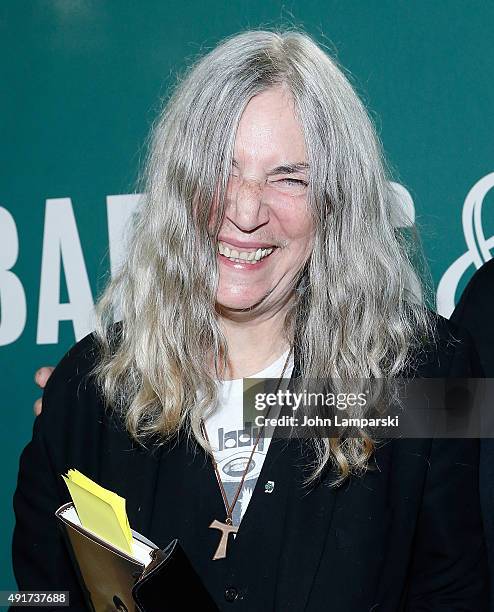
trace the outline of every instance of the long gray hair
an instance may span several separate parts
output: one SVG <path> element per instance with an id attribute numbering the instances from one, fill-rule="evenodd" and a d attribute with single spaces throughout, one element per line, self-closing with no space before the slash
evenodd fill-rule
<path id="1" fill-rule="evenodd" d="M 97 335 L 103 351 L 97 371 L 108 404 L 121 410 L 128 430 L 136 440 L 143 441 L 150 435 L 163 442 L 181 430 L 193 436 L 208 452 L 210 448 L 201 431 L 201 420 L 216 406 L 218 369 L 213 373 L 205 356 L 210 355 L 216 365 L 225 362 L 229 350 L 219 325 L 215 305 L 218 278 L 216 241 L 222 218 L 237 126 L 243 110 L 253 95 L 282 84 L 292 95 L 305 138 L 309 167 L 309 203 L 315 226 L 313 252 L 298 277 L 298 291 L 285 321 L 285 333 L 296 348 L 302 380 L 328 378 L 344 380 L 393 377 L 408 365 L 414 347 L 433 330 L 426 310 L 408 291 L 417 280 L 406 245 L 392 226 L 388 179 L 378 138 L 363 105 L 340 68 L 311 38 L 300 32 L 247 31 L 228 39 L 198 61 L 178 84 L 155 125 L 145 172 L 146 200 L 137 217 L 126 261 L 99 301 Z M 366 467 L 376 445 L 370 437 L 313 439 L 316 458 L 309 480 L 317 478 L 330 465 L 336 468 L 335 483 Z M 112 326 L 117 301 L 123 318 L 122 329 Z M 212 232 L 210 219 L 216 197 L 221 203 Z"/>

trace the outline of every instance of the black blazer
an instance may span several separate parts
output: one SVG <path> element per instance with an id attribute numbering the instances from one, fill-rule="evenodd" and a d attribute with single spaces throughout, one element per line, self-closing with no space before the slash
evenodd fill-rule
<path id="1" fill-rule="evenodd" d="M 84 610 L 80 592 L 70 560 L 52 513 L 69 498 L 60 474 L 73 467 L 126 498 L 131 526 L 163 547 L 177 537 L 221 610 L 299 612 L 332 612 L 461 611 L 482 612 L 488 608 L 486 561 L 478 498 L 478 442 L 473 440 L 393 440 L 376 450 L 377 468 L 334 489 L 324 480 L 309 492 L 301 487 L 305 466 L 311 457 L 306 443 L 273 440 L 237 537 L 229 543 L 229 554 L 226 560 L 211 561 L 218 542 L 218 532 L 207 527 L 214 518 L 224 519 L 224 508 L 212 467 L 202 450 L 181 440 L 158 450 L 146 450 L 134 446 L 118 421 L 105 414 L 99 393 L 87 375 L 94 365 L 96 347 L 90 335 L 70 350 L 54 372 L 45 391 L 43 413 L 35 421 L 33 437 L 21 456 L 18 484 L 14 500 L 16 523 L 13 542 L 14 570 L 20 589 L 70 589 L 73 610 Z M 459 329 L 454 332 L 459 342 L 451 340 L 452 325 L 438 317 L 439 347 L 425 350 L 417 374 L 429 377 L 468 376 L 472 368 L 469 340 Z M 275 490 L 266 496 L 263 483 L 274 480 Z"/>
<path id="2" fill-rule="evenodd" d="M 467 285 L 451 317 L 452 321 L 468 330 L 475 344 L 475 348 L 478 353 L 483 373 L 486 377 L 494 378 L 494 317 L 492 307 L 494 296 L 494 259 L 491 259 L 480 268 L 476 272 Z"/>
<path id="3" fill-rule="evenodd" d="M 465 328 L 471 335 L 480 359 L 481 370 L 475 376 L 494 378 L 494 323 L 492 305 L 494 294 L 494 259 L 491 259 L 478 270 L 470 280 L 462 295 L 450 319 Z M 491 591 L 491 598 L 490 611 L 494 612 L 494 591 L 492 587 L 494 583 L 494 438 L 483 438 L 480 444 L 480 475 L 479 480 L 481 507 L 489 560 Z"/>

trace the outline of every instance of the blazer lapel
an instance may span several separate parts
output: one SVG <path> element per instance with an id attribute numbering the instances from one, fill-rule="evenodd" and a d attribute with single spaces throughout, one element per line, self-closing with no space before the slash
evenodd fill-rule
<path id="1" fill-rule="evenodd" d="M 309 469 L 316 457 L 309 441 L 303 440 L 290 440 L 291 459 L 289 463 L 291 472 L 290 493 L 286 502 L 287 508 L 284 527 L 283 545 L 280 556 L 280 565 L 278 573 L 278 587 L 276 597 L 276 609 L 298 612 L 304 609 L 308 599 L 314 577 L 324 549 L 327 536 L 332 520 L 337 491 L 319 483 L 309 486 L 303 484 L 309 473 Z M 294 358 L 294 368 L 288 389 L 293 390 L 295 381 L 300 375 L 300 362 L 299 353 L 295 345 Z M 295 559 L 301 571 L 297 572 L 297 589 L 293 588 L 294 573 L 293 568 Z"/>
<path id="2" fill-rule="evenodd" d="M 339 490 L 332 489 L 323 483 L 304 488 L 303 480 L 308 474 L 307 466 L 313 457 L 307 442 L 293 441 L 292 455 L 295 460 L 293 478 L 288 499 L 284 533 L 283 545 L 280 555 L 281 560 L 278 575 L 278 589 L 275 610 L 299 612 L 305 609 L 313 582 L 322 555 L 325 548 L 329 530 L 332 523 L 334 509 Z M 295 575 L 294 563 L 298 569 Z M 296 589 L 292 586 L 296 579 Z"/>
<path id="3" fill-rule="evenodd" d="M 272 609 L 299 612 L 305 607 L 323 550 L 332 518 L 337 492 L 322 484 L 310 488 L 304 487 L 303 482 L 308 474 L 308 467 L 314 459 L 314 454 L 308 442 L 297 439 L 279 439 L 275 437 L 272 441 L 248 507 L 229 555 L 231 564 L 229 579 L 231 584 L 241 584 L 243 574 L 251 577 L 248 592 L 249 605 L 264 610 Z M 295 378 L 299 376 L 297 353 L 295 353 L 295 363 L 289 387 L 293 391 Z M 280 415 L 291 415 L 291 409 L 285 406 Z M 269 480 L 274 486 L 271 493 L 266 486 Z M 301 571 L 294 575 L 294 563 Z M 298 583 L 294 589 L 293 580 Z"/>

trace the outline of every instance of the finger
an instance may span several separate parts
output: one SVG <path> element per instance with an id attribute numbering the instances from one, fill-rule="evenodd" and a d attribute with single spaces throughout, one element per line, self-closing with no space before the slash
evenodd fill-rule
<path id="1" fill-rule="evenodd" d="M 42 399 L 40 398 L 36 400 L 33 406 L 33 409 L 35 416 L 39 416 L 42 411 Z"/>
<path id="2" fill-rule="evenodd" d="M 54 369 L 55 368 L 50 366 L 46 366 L 37 370 L 35 374 L 35 382 L 40 388 L 44 388 Z"/>

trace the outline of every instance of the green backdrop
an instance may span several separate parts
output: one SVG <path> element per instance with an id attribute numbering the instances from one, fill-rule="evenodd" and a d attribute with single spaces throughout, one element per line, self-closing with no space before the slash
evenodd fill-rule
<path id="1" fill-rule="evenodd" d="M 494 74 L 493 57 L 494 3 L 488 0 L 402 1 L 313 0 L 276 2 L 237 0 L 180 2 L 115 0 L 11 0 L 0 5 L 1 126 L 0 193 L 0 374 L 2 487 L 0 557 L 0 590 L 15 587 L 10 562 L 10 536 L 13 525 L 12 499 L 20 451 L 30 437 L 33 423 L 32 403 L 39 394 L 32 381 L 35 369 L 42 364 L 55 364 L 76 338 L 73 317 L 98 293 L 109 271 L 107 196 L 133 193 L 146 135 L 169 85 L 192 57 L 214 45 L 220 38 L 249 27 L 291 25 L 301 26 L 329 47 L 351 74 L 375 119 L 396 179 L 411 193 L 426 253 L 440 296 L 439 310 L 447 315 L 469 277 L 489 256 L 494 243 Z M 84 329 L 79 317 L 76 331 Z"/>

